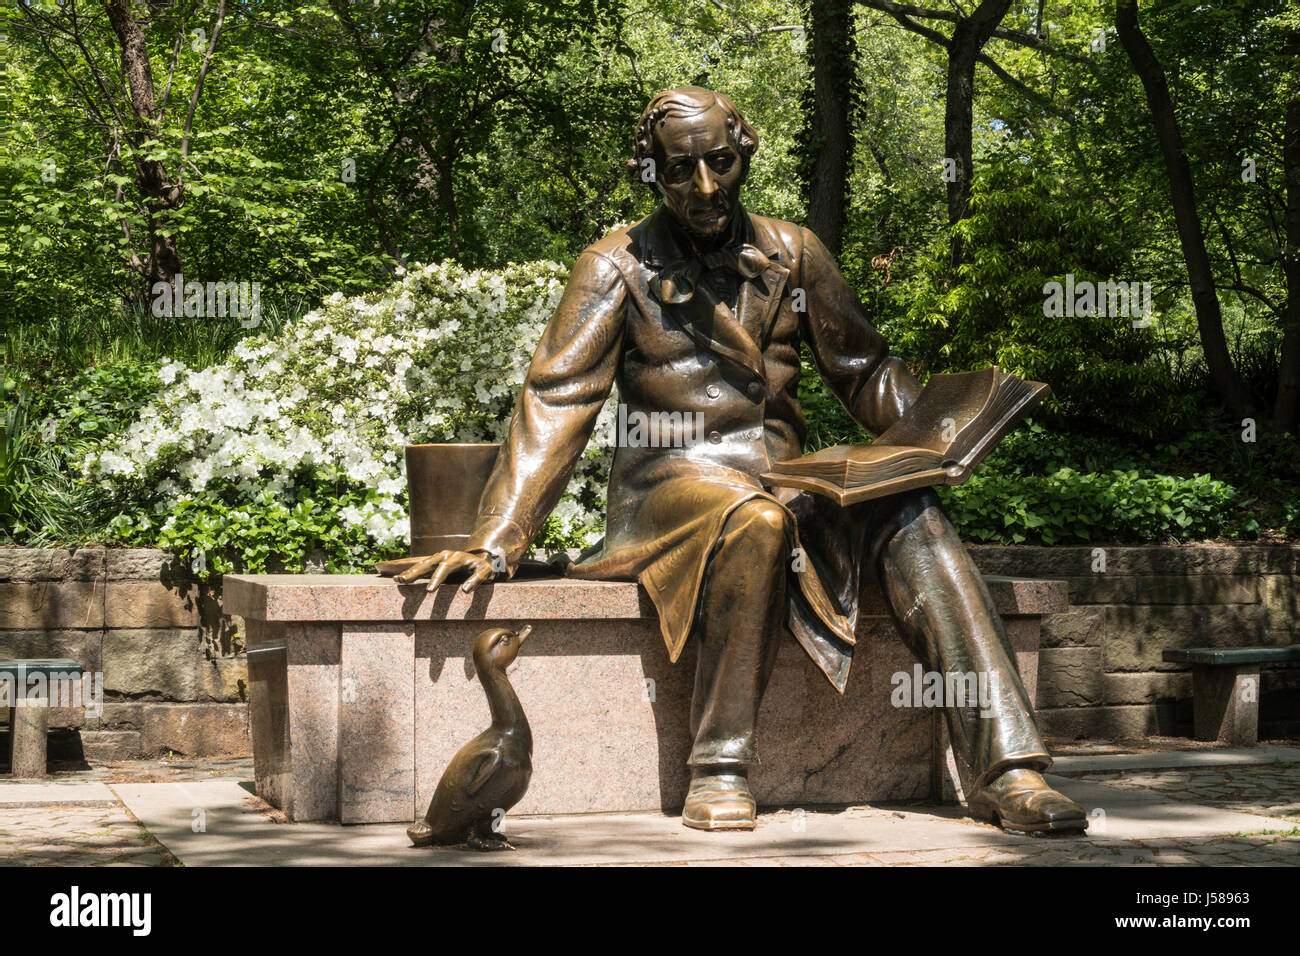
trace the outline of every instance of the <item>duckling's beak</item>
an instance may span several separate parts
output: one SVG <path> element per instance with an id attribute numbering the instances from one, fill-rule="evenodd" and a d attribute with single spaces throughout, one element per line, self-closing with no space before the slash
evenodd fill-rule
<path id="1" fill-rule="evenodd" d="M 526 625 L 517 632 L 517 640 L 521 646 L 531 633 L 533 629 L 532 625 Z"/>

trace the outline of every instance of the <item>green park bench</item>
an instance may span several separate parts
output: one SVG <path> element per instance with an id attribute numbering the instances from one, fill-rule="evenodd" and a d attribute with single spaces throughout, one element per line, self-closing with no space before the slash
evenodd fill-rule
<path id="1" fill-rule="evenodd" d="M 0 659 L 0 700 L 8 709 L 10 747 L 9 772 L 16 777 L 40 776 L 46 774 L 48 721 L 51 703 L 50 686 L 56 683 L 60 692 L 55 694 L 54 703 L 73 696 L 68 688 L 58 682 L 81 681 L 83 665 L 72 659 Z"/>
<path id="2" fill-rule="evenodd" d="M 1215 740 L 1232 746 L 1255 746 L 1258 741 L 1258 706 L 1260 691 L 1260 664 L 1277 662 L 1300 662 L 1300 645 L 1286 647 L 1264 647 L 1225 649 L 1201 648 L 1165 649 L 1163 655 L 1164 662 L 1192 664 L 1193 671 L 1194 733 L 1198 740 Z"/>

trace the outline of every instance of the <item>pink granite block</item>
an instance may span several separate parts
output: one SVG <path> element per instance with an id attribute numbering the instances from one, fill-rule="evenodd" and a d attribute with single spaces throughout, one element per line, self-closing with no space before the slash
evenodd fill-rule
<path id="1" fill-rule="evenodd" d="M 1031 702 L 1037 705 L 1038 663 L 1041 619 L 1037 617 L 1009 616 L 1002 615 L 1003 624 L 1014 653 L 1017 668 Z"/>
<path id="2" fill-rule="evenodd" d="M 637 619 L 656 616 L 653 604 L 640 586 L 632 582 L 583 581 L 561 578 L 504 581 L 480 586 L 468 596 L 452 585 L 444 586 L 435 593 L 428 592 L 424 583 L 397 586 L 392 579 L 375 575 L 228 575 L 224 580 L 224 613 L 267 621 L 314 620 L 381 622 L 447 620 L 528 619 Z"/>
<path id="3" fill-rule="evenodd" d="M 246 618 L 250 631 L 250 687 L 259 792 L 298 819 L 340 819 L 345 822 L 409 821 L 423 814 L 439 778 L 455 751 L 489 725 L 488 708 L 469 656 L 474 637 L 489 625 L 533 623 L 536 629 L 509 675 L 534 729 L 534 776 L 529 792 L 514 812 L 535 813 L 677 809 L 685 795 L 694 648 L 689 647 L 677 665 L 669 664 L 649 598 L 637 584 L 556 580 L 504 582 L 465 596 L 452 586 L 430 595 L 422 585 L 398 588 L 391 580 L 369 576 L 266 576 L 227 576 L 226 607 Z M 847 693 L 840 697 L 792 639 L 781 649 L 758 720 L 760 763 L 753 775 L 755 794 L 764 806 L 908 800 L 952 789 L 940 711 L 892 706 L 893 675 L 912 670 L 913 660 L 885 616 L 864 614 Z M 1064 604 L 1064 584 L 989 579 L 1031 697 L 1035 693 L 1038 617 Z M 317 620 L 312 626 L 277 623 Z"/>
<path id="4" fill-rule="evenodd" d="M 227 575 L 224 579 L 223 606 L 226 614 L 267 621 L 395 621 L 561 619 L 638 619 L 655 617 L 654 607 L 645 591 L 636 583 L 551 578 L 505 581 L 481 586 L 468 596 L 450 584 L 431 595 L 422 583 L 400 586 L 379 575 Z M 1066 611 L 1068 586 L 1064 581 L 1041 581 L 989 576 L 985 579 L 999 613 L 1006 615 L 1040 615 Z M 878 590 L 870 589 L 863 593 L 861 616 L 886 616 L 886 605 Z"/>
<path id="5" fill-rule="evenodd" d="M 669 663 L 655 622 L 539 622 L 508 676 L 528 716 L 534 737 L 534 773 L 529 791 L 514 813 L 545 813 L 679 809 L 689 781 L 689 713 L 694 671 L 694 648 L 690 645 L 676 666 Z M 911 664 L 910 656 L 888 627 L 867 627 L 846 695 L 841 697 L 792 641 L 781 649 L 758 721 L 760 764 L 752 779 L 757 799 L 766 806 L 909 799 L 925 796 L 931 784 L 931 734 L 929 713 L 893 708 L 889 702 L 892 673 Z M 475 635 L 495 622 L 450 622 L 418 625 L 415 655 L 416 743 L 415 817 L 424 814 L 441 774 L 457 750 L 490 724 L 489 710 L 468 654 Z"/>
<path id="6" fill-rule="evenodd" d="M 339 821 L 345 823 L 411 821 L 411 796 L 414 789 L 415 733 L 411 664 L 414 654 L 414 626 L 398 624 L 347 624 L 343 625 L 338 709 L 339 761 Z"/>
<path id="7" fill-rule="evenodd" d="M 756 798 L 762 805 L 803 806 L 832 803 L 882 802 L 925 798 L 931 789 L 932 716 L 922 709 L 896 708 L 891 703 L 892 677 L 895 672 L 911 670 L 913 658 L 884 619 L 866 619 L 860 622 L 853 663 L 845 693 L 841 696 L 793 641 L 783 646 L 760 711 L 758 730 L 761 765 L 752 778 Z"/>
<path id="8" fill-rule="evenodd" d="M 254 744 L 254 770 L 258 795 L 296 821 L 337 819 L 339 811 L 338 711 L 340 634 L 338 624 L 305 624 L 269 625 L 262 621 L 246 620 L 250 694 L 250 719 Z"/>
<path id="9" fill-rule="evenodd" d="M 286 625 L 289 711 L 292 717 L 290 754 L 294 771 L 291 818 L 300 821 L 336 819 L 339 811 L 339 718 L 340 628 L 336 623 Z"/>
<path id="10" fill-rule="evenodd" d="M 656 621 L 539 621 L 508 676 L 530 722 L 534 740 L 534 774 L 527 794 L 513 812 L 542 813 L 655 809 L 678 801 L 686 780 L 685 760 L 689 750 L 689 705 L 694 663 L 669 664 Z M 469 654 L 476 634 L 491 626 L 517 626 L 518 622 L 450 621 L 417 626 L 415 655 L 416 763 L 415 816 L 423 816 L 443 771 L 457 750 L 491 724 L 487 702 Z"/>
<path id="11" fill-rule="evenodd" d="M 998 613 L 1004 617 L 1013 616 L 1036 616 L 1063 612 L 1069 609 L 1068 582 L 1057 580 L 1029 579 L 995 575 L 985 575 L 984 580 L 989 589 Z"/>
<path id="12" fill-rule="evenodd" d="M 292 775 L 287 678 L 287 653 L 284 635 L 285 626 L 250 619 L 246 624 L 246 643 L 249 689 L 249 717 L 254 753 L 254 774 L 258 795 L 273 806 L 287 811 L 291 805 Z"/>

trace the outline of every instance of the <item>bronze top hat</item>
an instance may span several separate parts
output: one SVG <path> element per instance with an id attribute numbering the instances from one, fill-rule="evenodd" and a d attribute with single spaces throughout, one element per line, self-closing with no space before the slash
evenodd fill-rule
<path id="1" fill-rule="evenodd" d="M 406 472 L 409 496 L 411 556 L 432 555 L 444 550 L 463 550 L 478 514 L 479 502 L 501 447 L 499 443 L 408 444 L 405 450 Z"/>
<path id="2" fill-rule="evenodd" d="M 464 551 L 478 515 L 480 500 L 496 462 L 501 445 L 497 443 L 444 443 L 408 445 L 405 449 L 406 470 L 409 496 L 411 557 L 378 562 L 375 570 L 383 576 L 393 576 L 406 572 L 416 563 L 415 558 L 432 556 L 444 551 Z M 515 573 L 533 577 L 555 575 L 567 559 L 562 556 L 549 562 L 525 557 L 519 563 Z"/>

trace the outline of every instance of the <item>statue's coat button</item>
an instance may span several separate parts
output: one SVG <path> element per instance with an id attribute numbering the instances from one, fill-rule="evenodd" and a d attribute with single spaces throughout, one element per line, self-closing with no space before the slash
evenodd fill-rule
<path id="1" fill-rule="evenodd" d="M 721 434 L 717 431 L 710 432 L 708 437 L 710 442 L 716 444 L 721 443 L 722 439 Z"/>
<path id="2" fill-rule="evenodd" d="M 711 384 L 706 389 L 706 393 L 710 398 L 717 399 L 721 394 L 720 388 L 716 385 Z"/>

